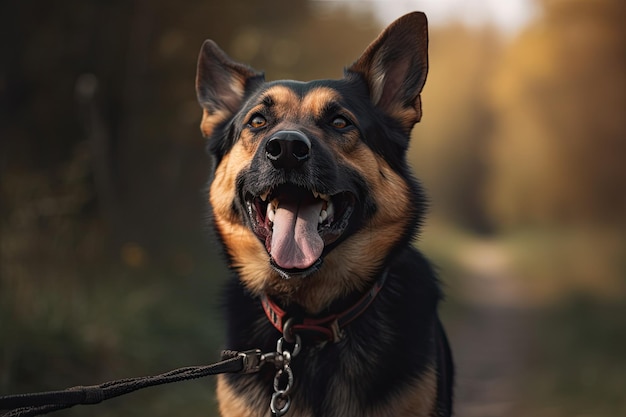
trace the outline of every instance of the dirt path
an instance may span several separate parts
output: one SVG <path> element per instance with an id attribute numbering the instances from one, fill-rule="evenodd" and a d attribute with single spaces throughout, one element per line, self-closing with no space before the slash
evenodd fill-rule
<path id="1" fill-rule="evenodd" d="M 518 382 L 519 376 L 524 366 L 524 360 L 527 349 L 529 331 L 524 299 L 511 272 L 508 256 L 502 249 L 492 244 L 482 243 L 465 252 L 460 260 L 468 272 L 463 281 L 462 299 L 468 306 L 467 311 L 449 330 L 456 363 L 456 389 L 455 416 L 460 417 L 510 417 L 516 414 Z"/>

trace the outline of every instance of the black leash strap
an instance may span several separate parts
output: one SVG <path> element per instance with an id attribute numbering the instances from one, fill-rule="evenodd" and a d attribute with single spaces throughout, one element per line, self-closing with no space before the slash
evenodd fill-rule
<path id="1" fill-rule="evenodd" d="M 40 415 L 82 404 L 96 404 L 108 399 L 136 391 L 143 388 L 187 380 L 195 379 L 223 373 L 236 373 L 245 371 L 248 366 L 246 354 L 233 357 L 211 365 L 187 367 L 174 370 L 155 376 L 139 377 L 107 382 L 99 385 L 89 386 L 79 386 L 60 391 L 56 391 L 27 394 L 0 396 L 0 410 L 11 410 L 1 415 L 3 417 L 24 417 Z"/>

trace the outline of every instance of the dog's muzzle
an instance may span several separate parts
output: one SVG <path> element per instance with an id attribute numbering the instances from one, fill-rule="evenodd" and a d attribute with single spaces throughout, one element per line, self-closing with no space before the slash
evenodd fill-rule
<path id="1" fill-rule="evenodd" d="M 315 163 L 313 154 L 312 140 L 300 131 L 294 130 L 284 130 L 275 133 L 269 138 L 262 149 L 265 161 L 277 175 L 278 182 L 247 190 L 243 194 L 252 230 L 263 243 L 269 255 L 271 266 L 285 277 L 306 276 L 319 268 L 326 249 L 339 238 L 348 227 L 356 199 L 354 194 L 348 191 L 321 192 L 320 190 L 337 181 L 321 180 L 314 175 L 315 170 L 309 165 Z M 318 183 L 324 184 L 320 189 Z"/>

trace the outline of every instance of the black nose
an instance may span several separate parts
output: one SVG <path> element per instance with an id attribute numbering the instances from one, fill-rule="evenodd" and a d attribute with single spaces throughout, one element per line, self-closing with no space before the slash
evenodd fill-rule
<path id="1" fill-rule="evenodd" d="M 289 170 L 297 168 L 309 159 L 311 148 L 311 142 L 305 135 L 298 131 L 280 131 L 268 140 L 265 148 L 267 157 L 275 168 Z"/>

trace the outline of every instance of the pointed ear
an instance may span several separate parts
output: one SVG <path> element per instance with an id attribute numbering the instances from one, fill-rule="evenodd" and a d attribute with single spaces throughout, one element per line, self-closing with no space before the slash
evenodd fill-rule
<path id="1" fill-rule="evenodd" d="M 247 91 L 264 81 L 264 75 L 245 65 L 235 62 L 229 57 L 211 40 L 206 40 L 202 46 L 198 60 L 196 79 L 196 90 L 198 101 L 204 110 L 201 125 L 201 129 L 205 137 L 210 136 L 216 126 L 237 112 Z"/>
<path id="2" fill-rule="evenodd" d="M 408 131 L 421 119 L 421 103 L 420 94 L 425 82 L 428 69 L 428 39 L 427 20 L 425 14 L 417 11 L 406 15 L 393 22 L 365 51 L 361 57 L 345 71 L 347 76 L 353 73 L 360 74 L 368 84 L 371 98 L 374 103 L 386 113 L 400 121 Z"/>

